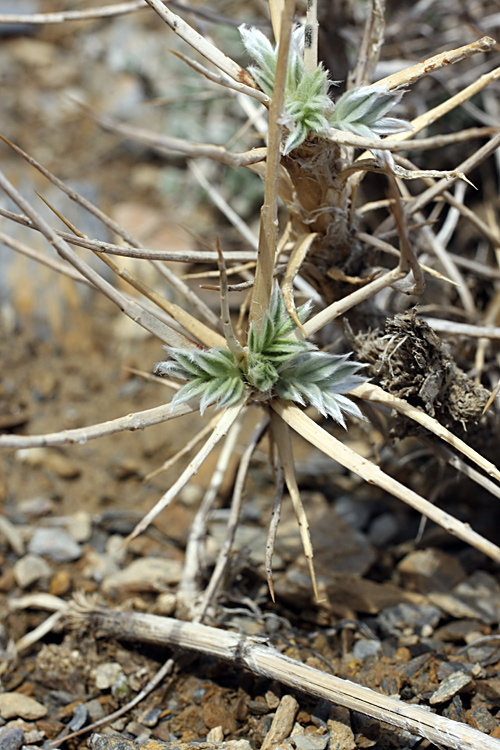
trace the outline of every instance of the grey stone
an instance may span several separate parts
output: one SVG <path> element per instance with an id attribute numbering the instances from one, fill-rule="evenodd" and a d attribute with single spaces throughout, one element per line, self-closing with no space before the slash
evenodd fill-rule
<path id="1" fill-rule="evenodd" d="M 23 589 L 28 587 L 35 582 L 45 578 L 50 578 L 52 574 L 52 569 L 48 563 L 41 557 L 37 554 L 29 553 L 16 562 L 13 568 L 15 579 L 18 586 Z"/>
<path id="2" fill-rule="evenodd" d="M 16 726 L 0 728 L 0 750 L 18 750 L 24 744 L 24 733 L 23 728 Z"/>
<path id="3" fill-rule="evenodd" d="M 293 738 L 296 750 L 323 750 L 326 748 L 328 741 L 328 733 L 323 735 L 304 734 L 302 735 L 294 735 Z"/>
<path id="4" fill-rule="evenodd" d="M 352 654 L 354 659 L 360 660 L 364 660 L 376 654 L 380 651 L 381 647 L 381 642 L 378 640 L 371 639 L 373 640 L 360 640 L 355 643 L 352 650 Z"/>
<path id="5" fill-rule="evenodd" d="M 46 556 L 57 562 L 68 562 L 76 560 L 80 558 L 82 554 L 82 547 L 76 543 L 72 536 L 63 529 L 51 527 L 47 528 L 37 528 L 34 532 L 29 544 L 29 551 L 35 554 Z"/>
<path id="6" fill-rule="evenodd" d="M 47 714 L 47 708 L 34 699 L 21 693 L 17 693 L 13 692 L 9 693 L 0 693 L 0 716 L 5 720 L 17 718 L 22 718 L 28 720 L 33 720 L 41 718 Z"/>
<path id="7" fill-rule="evenodd" d="M 389 635 L 398 636 L 403 632 L 420 632 L 424 626 L 430 626 L 434 629 L 437 625 L 441 617 L 440 610 L 433 606 L 402 603 L 382 610 L 377 617 L 377 622 L 385 634 Z"/>
<path id="8" fill-rule="evenodd" d="M 104 579 L 102 586 L 102 590 L 107 593 L 117 590 L 148 591 L 161 591 L 172 585 L 179 583 L 182 575 L 183 566 L 179 561 L 163 558 L 151 558 L 138 558 L 123 570 Z"/>
<path id="9" fill-rule="evenodd" d="M 455 672 L 441 682 L 437 690 L 432 695 L 429 700 L 430 704 L 433 705 L 446 702 L 459 693 L 470 690 L 474 685 L 474 680 L 470 675 L 463 672 Z"/>

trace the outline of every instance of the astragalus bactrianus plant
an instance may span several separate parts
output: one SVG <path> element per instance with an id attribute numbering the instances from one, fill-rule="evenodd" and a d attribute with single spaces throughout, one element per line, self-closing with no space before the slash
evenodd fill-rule
<path id="1" fill-rule="evenodd" d="M 176 254 L 148 251 L 101 211 L 74 192 L 16 147 L 18 153 L 125 240 L 125 247 L 87 239 L 70 226 L 71 233 L 57 233 L 1 174 L 0 185 L 25 214 L 23 219 L 9 213 L 9 219 L 26 222 L 45 236 L 68 265 L 56 267 L 99 289 L 127 315 L 167 345 L 168 359 L 156 366 L 156 373 L 182 383 L 171 403 L 89 427 L 38 436 L 1 436 L 0 445 L 14 447 L 76 443 L 127 429 L 139 429 L 215 406 L 204 445 L 130 536 L 139 535 L 193 477 L 218 442 L 224 441 L 217 472 L 195 521 L 187 549 L 185 574 L 180 589 L 187 616 L 201 618 L 212 600 L 227 560 L 251 456 L 263 434 L 269 429 L 278 486 L 283 475 L 295 510 L 315 592 L 318 598 L 307 521 L 295 475 L 290 428 L 343 466 L 408 504 L 461 539 L 500 562 L 500 548 L 354 452 L 304 411 L 307 406 L 345 426 L 344 415 L 358 419 L 362 414 L 351 396 L 398 411 L 447 442 L 498 482 L 498 469 L 420 408 L 366 380 L 358 357 L 350 358 L 345 340 L 340 355 L 324 351 L 332 326 L 343 315 L 360 311 L 374 326 L 389 313 L 381 307 L 379 292 L 422 294 L 425 274 L 432 274 L 439 284 L 453 284 L 467 314 L 474 306 L 460 272 L 422 212 L 439 198 L 473 220 L 475 228 L 491 241 L 492 232 L 447 191 L 500 146 L 500 137 L 494 127 L 474 128 L 445 136 L 416 139 L 416 134 L 486 86 L 498 73 L 486 75 L 443 103 L 408 122 L 390 111 L 400 104 L 402 89 L 433 70 L 493 48 L 490 38 L 442 54 L 370 85 L 367 73 L 374 68 L 382 42 L 383 24 L 373 22 L 375 7 L 380 21 L 380 2 L 370 3 L 361 58 L 351 78 L 357 83 L 338 98 L 332 97 L 330 73 L 318 64 L 315 3 L 310 1 L 305 25 L 295 25 L 293 2 L 270 3 L 276 43 L 249 26 L 241 27 L 243 41 L 254 62 L 248 71 L 231 59 L 158 0 L 146 0 L 159 16 L 218 70 L 184 59 L 210 80 L 252 100 L 251 115 L 261 128 L 263 112 L 270 110 L 265 145 L 239 154 L 220 145 L 194 143 L 131 128 L 91 113 L 105 128 L 158 149 L 182 152 L 193 158 L 206 156 L 235 168 L 246 167 L 263 176 L 265 187 L 258 246 L 237 254 L 195 254 L 182 260 L 219 262 L 222 320 L 166 265 Z M 232 498 L 232 519 L 225 547 L 200 604 L 200 544 L 208 508 L 216 493 L 245 415 L 252 403 L 263 415 L 242 459 Z M 479 137 L 489 140 L 454 171 L 419 170 L 400 152 L 435 148 Z M 252 261 L 251 297 L 241 316 L 243 334 L 235 335 L 229 313 L 226 265 Z M 152 262 L 186 302 L 184 306 L 171 303 L 122 268 L 111 256 L 130 255 Z M 71 248 L 72 243 L 97 252 L 111 269 L 141 294 L 139 302 L 114 287 Z M 361 180 L 371 171 L 384 173 L 386 190 L 374 204 L 356 205 Z M 324 303 L 313 315 L 310 302 L 295 308 L 293 285 Z M 431 247 L 446 275 L 420 262 L 415 249 Z M 369 234 L 364 216 L 374 210 L 386 212 L 378 227 Z M 271 571 L 274 529 L 270 530 L 266 565 L 270 590 L 274 596 Z M 424 179 L 424 190 L 413 197 L 401 179 Z M 287 209 L 287 220 L 280 237 L 278 231 L 278 197 Z M 400 344 L 394 336 L 386 341 L 388 367 Z M 488 479 L 490 490 L 500 496 L 498 485 Z M 384 256 L 397 261 L 382 266 Z M 399 247 L 388 241 L 399 236 Z"/>

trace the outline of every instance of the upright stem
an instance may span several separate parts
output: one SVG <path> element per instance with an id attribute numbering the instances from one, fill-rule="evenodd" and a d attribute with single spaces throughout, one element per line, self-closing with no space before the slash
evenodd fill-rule
<path id="1" fill-rule="evenodd" d="M 304 32 L 304 62 L 307 69 L 311 73 L 317 68 L 318 62 L 318 30 L 317 7 L 317 0 L 307 0 L 306 24 Z"/>
<path id="2" fill-rule="evenodd" d="M 281 20 L 281 28 L 273 95 L 269 113 L 269 124 L 264 203 L 261 210 L 261 218 L 259 238 L 259 245 L 254 287 L 250 309 L 249 322 L 255 321 L 259 325 L 268 306 L 273 286 L 273 277 L 278 230 L 278 186 L 282 121 L 288 60 L 295 5 L 295 0 L 286 0 Z"/>

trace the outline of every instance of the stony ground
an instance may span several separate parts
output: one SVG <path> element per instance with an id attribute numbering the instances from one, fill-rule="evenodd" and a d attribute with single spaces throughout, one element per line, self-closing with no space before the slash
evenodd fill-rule
<path id="1" fill-rule="evenodd" d="M 301 661 L 467 724 L 500 739 L 500 583 L 497 566 L 431 524 L 420 530 L 420 518 L 407 508 L 326 461 L 297 439 L 297 467 L 311 528 L 323 604 L 315 604 L 292 510 L 284 507 L 274 559 L 276 604 L 270 600 L 263 564 L 273 491 L 265 439 L 256 454 L 225 592 L 213 617 L 218 625 L 253 635 L 265 635 L 280 651 Z M 54 628 L 48 635 L 30 636 L 58 604 L 81 592 L 114 609 L 172 615 L 189 527 L 213 471 L 216 453 L 148 532 L 123 549 L 122 540 L 177 476 L 177 469 L 144 479 L 180 447 L 178 424 L 172 423 L 72 447 L 6 451 L 0 457 L 0 750 L 17 750 L 22 744 L 46 749 L 61 745 L 64 737 L 123 706 L 140 691 L 167 657 L 162 650 Z M 1 26 L 0 65 L 8 84 L 2 94 L 2 132 L 111 213 L 152 247 L 192 247 L 197 240 L 180 228 L 185 223 L 199 234 L 221 232 L 228 243 L 237 241 L 234 233 L 206 203 L 177 157 L 162 161 L 142 147 L 121 144 L 80 114 L 68 100 L 71 95 L 126 120 L 185 136 L 187 95 L 198 95 L 186 71 L 174 75 L 162 26 L 145 13 L 118 19 L 8 34 Z M 155 406 L 171 398 L 165 387 L 133 372 L 150 370 L 162 354 L 159 345 L 122 322 L 106 302 L 74 290 L 70 284 L 0 246 L 0 430 L 33 434 L 86 425 Z M 232 742 L 235 749 L 258 748 L 265 739 L 285 689 L 208 658 L 178 654 L 178 670 L 140 704 L 101 730 L 104 736 L 93 740 L 96 750 L 126 750 L 133 738 L 152 749 L 156 742 Z M 371 459 L 380 454 L 393 475 L 407 482 L 410 465 L 414 487 L 446 486 L 439 503 L 491 539 L 500 538 L 500 518 L 492 497 L 465 480 L 449 474 L 413 439 L 406 440 L 398 458 L 390 458 L 384 437 L 371 425 L 361 425 L 343 436 L 351 446 Z M 428 742 L 335 707 L 299 695 L 291 729 L 296 750 L 432 747 Z M 385 60 L 403 56 L 416 60 L 428 53 L 425 30 L 439 27 L 443 46 L 470 42 L 470 29 L 493 16 L 493 8 L 467 7 L 466 17 L 445 13 L 437 3 L 404 50 L 398 40 L 396 10 Z M 227 505 L 238 457 L 245 445 L 244 433 L 209 529 L 207 571 L 211 568 L 227 522 Z M 208 141 L 221 127 L 217 112 L 231 102 L 195 101 L 190 137 Z M 33 184 L 52 202 L 58 194 L 2 146 L 2 168 L 33 198 Z M 237 208 L 255 223 L 259 182 L 229 185 L 227 195 L 250 194 Z M 112 239 L 75 207 L 56 203 L 88 235 Z M 182 442 L 197 433 L 199 417 L 183 420 Z M 350 8 L 344 38 L 355 39 L 356 19 Z M 342 77 L 346 54 L 328 52 Z M 245 8 L 220 4 L 219 12 L 243 15 Z M 223 27 L 216 32 L 234 46 L 236 36 Z M 87 745 L 85 735 L 67 742 L 69 748 Z M 491 170 L 484 168 L 485 185 L 491 184 Z M 150 105 L 163 96 L 170 106 Z M 34 242 L 21 228 L 18 239 Z M 494 35 L 494 20 L 482 32 Z M 57 10 L 54 2 L 35 10 Z"/>

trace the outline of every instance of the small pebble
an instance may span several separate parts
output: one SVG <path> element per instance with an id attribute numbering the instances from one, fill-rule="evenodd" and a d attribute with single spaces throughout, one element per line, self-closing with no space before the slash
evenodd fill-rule
<path id="1" fill-rule="evenodd" d="M 0 750 L 18 750 L 24 743 L 24 733 L 22 728 L 17 726 L 0 728 Z"/>
<path id="2" fill-rule="evenodd" d="M 146 727 L 151 728 L 156 727 L 157 724 L 162 713 L 162 709 L 157 707 L 158 708 L 148 708 L 143 711 L 138 715 L 137 719 L 140 723 Z"/>
<path id="3" fill-rule="evenodd" d="M 353 732 L 350 726 L 343 722 L 330 719 L 327 721 L 329 732 L 329 750 L 356 750 L 357 746 Z"/>
<path id="4" fill-rule="evenodd" d="M 83 727 L 88 720 L 89 716 L 88 711 L 85 705 L 79 702 L 74 708 L 72 717 L 69 723 L 69 727 L 72 732 L 77 731 Z"/>
<path id="5" fill-rule="evenodd" d="M 384 633 L 388 635 L 399 636 L 403 631 L 408 635 L 408 631 L 413 632 L 420 632 L 423 627 L 428 625 L 435 629 L 441 617 L 441 613 L 436 607 L 427 605 L 419 605 L 407 603 L 402 603 L 391 607 L 387 607 L 381 611 L 377 617 L 377 622 Z"/>
<path id="6" fill-rule="evenodd" d="M 381 649 L 382 645 L 379 640 L 358 640 L 354 645 L 352 651 L 352 655 L 354 659 L 360 660 L 364 660 L 377 654 Z"/>
<path id="7" fill-rule="evenodd" d="M 122 668 L 120 664 L 116 662 L 107 662 L 98 665 L 92 672 L 95 678 L 95 684 L 98 690 L 106 690 L 112 687 L 118 681 L 126 679 Z"/>
<path id="8" fill-rule="evenodd" d="M 455 672 L 441 682 L 437 690 L 430 697 L 429 702 L 433 705 L 446 702 L 458 694 L 473 687 L 475 682 L 471 676 L 462 672 Z"/>
<path id="9" fill-rule="evenodd" d="M 71 586 L 71 579 L 69 573 L 65 570 L 58 570 L 51 580 L 50 584 L 49 593 L 55 596 L 61 596 L 67 593 Z"/>
<path id="10" fill-rule="evenodd" d="M 123 570 L 104 579 L 102 589 L 105 594 L 116 590 L 151 591 L 161 590 L 170 585 L 178 584 L 181 579 L 183 567 L 179 561 L 162 558 L 138 558 Z"/>
<path id="11" fill-rule="evenodd" d="M 57 562 L 67 562 L 76 560 L 80 558 L 82 554 L 82 549 L 80 545 L 76 543 L 69 533 L 63 529 L 51 527 L 53 528 L 37 528 L 34 532 L 29 544 L 29 552 L 45 556 Z"/>
<path id="12" fill-rule="evenodd" d="M 29 518 L 37 518 L 52 513 L 55 507 L 55 503 L 49 498 L 42 496 L 38 496 L 26 499 L 19 502 L 16 507 L 19 512 Z"/>
<path id="13" fill-rule="evenodd" d="M 86 511 L 81 510 L 73 514 L 67 526 L 67 530 L 68 532 L 76 542 L 81 543 L 87 542 L 90 538 L 92 533 L 92 516 Z"/>
<path id="14" fill-rule="evenodd" d="M 24 542 L 21 534 L 18 528 L 4 516 L 0 516 L 0 535 L 6 538 L 10 546 L 15 553 L 20 556 L 24 554 Z"/>
<path id="15" fill-rule="evenodd" d="M 27 588 L 33 583 L 42 579 L 49 579 L 52 575 L 52 570 L 49 564 L 41 557 L 37 554 L 29 553 L 16 562 L 13 569 L 16 582 L 19 587 L 23 589 Z"/>
<path id="16" fill-rule="evenodd" d="M 297 750 L 324 750 L 328 743 L 328 735 L 326 734 L 321 736 L 317 735 L 303 734 L 305 735 L 294 735 L 293 740 Z"/>
<path id="17" fill-rule="evenodd" d="M 84 704 L 85 706 L 91 721 L 93 723 L 101 719 L 105 716 L 105 711 L 102 705 L 99 700 L 93 699 Z"/>
<path id="18" fill-rule="evenodd" d="M 44 717 L 47 713 L 47 708 L 34 699 L 21 693 L 10 692 L 12 693 L 4 693 L 0 694 L 0 716 L 5 720 L 19 718 L 30 720 L 34 720 Z"/>
<path id="19" fill-rule="evenodd" d="M 218 744 L 223 742 L 224 738 L 224 734 L 222 726 L 218 726 L 211 729 L 208 733 L 206 739 L 207 742 L 214 743 Z"/>

